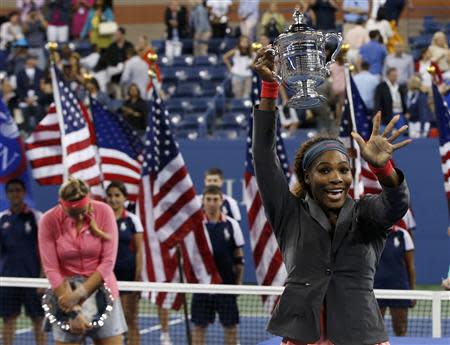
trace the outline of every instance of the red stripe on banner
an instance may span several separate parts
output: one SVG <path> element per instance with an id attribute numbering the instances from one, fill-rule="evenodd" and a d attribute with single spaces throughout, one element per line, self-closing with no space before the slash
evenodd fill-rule
<path id="1" fill-rule="evenodd" d="M 26 144 L 26 149 L 29 150 L 45 147 L 52 146 L 60 146 L 61 144 L 61 142 L 60 138 L 56 138 L 58 139 L 54 139 L 40 140 L 34 143 L 30 143 Z"/>
<path id="2" fill-rule="evenodd" d="M 163 215 L 158 218 L 155 222 L 155 231 L 158 231 L 160 229 L 169 221 L 187 204 L 196 196 L 195 190 L 191 187 L 180 196 L 163 214 Z M 153 204 L 156 205 L 156 203 Z"/>
<path id="3" fill-rule="evenodd" d="M 82 170 L 84 170 L 96 165 L 97 163 L 95 157 L 75 164 L 69 167 L 68 171 L 70 176 L 70 174 L 72 174 L 76 173 Z"/>
<path id="4" fill-rule="evenodd" d="M 185 178 L 187 174 L 187 170 L 183 165 L 177 172 L 173 174 L 169 180 L 161 187 L 160 186 L 159 193 L 155 195 L 154 194 L 153 200 L 154 206 L 158 205 L 159 201 L 163 199 L 167 194 L 171 192 L 174 186 L 179 182 Z"/>
<path id="5" fill-rule="evenodd" d="M 40 124 L 38 125 L 33 133 L 46 132 L 50 131 L 55 132 L 56 132 L 59 134 L 60 134 L 59 123 L 55 123 L 53 124 Z M 50 115 L 52 114 L 47 114 Z"/>
<path id="6" fill-rule="evenodd" d="M 244 174 L 245 186 L 249 186 L 248 185 L 253 177 L 253 175 L 248 172 L 245 172 Z"/>
<path id="7" fill-rule="evenodd" d="M 258 267 L 260 262 L 262 258 L 267 244 L 272 234 L 272 230 L 268 222 L 266 221 L 257 242 L 256 246 L 254 247 L 253 254 L 255 265 L 255 267 Z"/>
<path id="8" fill-rule="evenodd" d="M 92 186 L 101 185 L 102 181 L 100 176 L 95 177 L 90 179 L 84 179 L 84 180 L 88 185 L 92 187 Z"/>
<path id="9" fill-rule="evenodd" d="M 152 258 L 152 254 L 148 245 L 149 241 L 147 232 L 147 228 L 148 224 L 145 221 L 146 218 L 145 213 L 146 208 L 145 205 L 145 199 L 143 191 L 143 186 L 141 183 L 139 194 L 139 204 L 140 218 L 142 222 L 144 229 L 144 238 L 146 258 L 146 265 L 147 275 L 150 282 L 156 282 L 156 277 L 153 264 Z"/>
<path id="10" fill-rule="evenodd" d="M 67 146 L 67 151 L 66 149 L 67 155 L 69 155 L 75 152 L 83 150 L 91 146 L 91 143 L 89 138 L 82 141 L 76 142 Z"/>
<path id="11" fill-rule="evenodd" d="M 140 180 L 133 177 L 130 177 L 126 175 L 121 174 L 109 173 L 105 173 L 103 174 L 104 180 L 109 181 L 119 180 L 120 181 L 123 183 L 127 183 L 137 185 L 139 185 Z"/>
<path id="12" fill-rule="evenodd" d="M 62 175 L 56 175 L 54 176 L 36 179 L 37 182 L 41 185 L 54 185 L 61 184 L 63 183 L 63 179 Z"/>
<path id="13" fill-rule="evenodd" d="M 441 158 L 443 164 L 444 163 L 448 160 L 450 159 L 450 150 L 448 150 L 443 154 L 441 154 Z M 441 148 L 442 149 L 443 149 L 442 145 Z"/>
<path id="14" fill-rule="evenodd" d="M 187 283 L 199 283 L 192 266 L 190 258 L 188 254 L 187 249 L 183 241 L 180 244 L 181 250 L 183 257 L 183 267 L 186 280 Z"/>
<path id="15" fill-rule="evenodd" d="M 173 233 L 163 242 L 169 248 L 174 246 L 185 237 L 188 233 L 194 229 L 198 220 L 202 217 L 202 213 L 201 208 L 195 212 L 182 224 L 176 230 L 171 232 Z M 165 219 L 165 223 L 173 217 L 177 212 L 176 208 L 173 214 L 169 211 L 172 207 L 164 213 L 163 217 L 168 218 Z M 160 228 L 158 225 L 158 222 L 162 217 L 160 217 L 155 223 L 155 231 L 157 231 L 164 225 L 163 223 Z M 196 197 L 194 190 L 194 197 Z"/>
<path id="16" fill-rule="evenodd" d="M 222 282 L 222 280 L 216 266 L 214 256 L 209 246 L 208 241 L 206 237 L 207 236 L 204 228 L 203 221 L 199 219 L 200 224 L 195 228 L 194 233 L 195 240 L 201 254 L 203 263 L 205 266 L 207 271 L 211 276 L 211 284 L 218 284 Z M 202 211 L 200 211 L 199 217 L 202 217 Z"/>
<path id="17" fill-rule="evenodd" d="M 124 167 L 129 169 L 132 170 L 138 174 L 142 173 L 141 172 L 141 169 L 125 161 L 120 159 L 102 155 L 100 155 L 102 163 L 103 164 L 109 164 Z M 135 163 L 139 164 L 138 162 Z"/>
<path id="18" fill-rule="evenodd" d="M 251 231 L 252 228 L 255 220 L 257 216 L 260 211 L 262 206 L 262 202 L 260 197 L 259 192 L 257 192 L 253 200 L 249 212 L 248 210 L 248 215 L 250 231 Z"/>
<path id="19" fill-rule="evenodd" d="M 271 285 L 273 284 L 273 280 L 275 276 L 280 268 L 283 262 L 282 263 L 282 258 L 280 250 L 277 250 L 272 258 L 266 274 L 262 283 L 262 285 Z"/>
<path id="20" fill-rule="evenodd" d="M 57 156 L 48 157 L 36 159 L 30 161 L 32 168 L 38 168 L 62 163 L 62 157 L 61 155 L 57 155 Z"/>

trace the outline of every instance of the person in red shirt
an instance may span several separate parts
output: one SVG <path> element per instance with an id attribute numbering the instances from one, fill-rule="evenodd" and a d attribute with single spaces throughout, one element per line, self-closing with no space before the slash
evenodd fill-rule
<path id="1" fill-rule="evenodd" d="M 122 345 L 122 335 L 127 331 L 127 327 L 119 297 L 117 282 L 113 271 L 118 249 L 118 234 L 117 225 L 114 213 L 110 206 L 102 202 L 91 200 L 89 196 L 89 187 L 84 181 L 77 179 L 70 179 L 62 185 L 59 192 L 60 204 L 47 211 L 42 217 L 39 223 L 38 243 L 43 266 L 52 288 L 58 299 L 60 308 L 65 312 L 76 311 L 85 300 L 104 283 L 108 286 L 114 299 L 112 312 L 101 328 L 90 330 L 86 321 L 80 313 L 71 322 L 71 332 L 65 332 L 54 323 L 52 330 L 56 344 L 81 344 L 86 336 L 93 338 L 96 345 Z M 87 279 L 82 284 L 72 291 L 68 279 L 75 276 L 80 276 Z"/>

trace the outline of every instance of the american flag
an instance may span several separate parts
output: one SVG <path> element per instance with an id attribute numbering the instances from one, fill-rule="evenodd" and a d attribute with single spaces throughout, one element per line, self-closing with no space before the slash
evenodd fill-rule
<path id="1" fill-rule="evenodd" d="M 138 212 L 145 229 L 144 236 L 145 247 L 146 277 L 149 281 L 166 282 L 178 282 L 175 248 L 170 248 L 177 244 L 181 246 L 184 264 L 184 273 L 188 282 L 197 283 L 217 283 L 221 281 L 216 268 L 209 238 L 203 225 L 203 218 L 201 204 L 196 195 L 194 187 L 180 152 L 171 132 L 167 112 L 158 94 L 154 91 L 152 99 L 145 138 L 142 169 L 142 176 L 137 206 Z M 178 300 L 175 295 L 167 294 L 158 294 L 157 303 L 166 307 L 176 308 Z"/>
<path id="2" fill-rule="evenodd" d="M 433 86 L 433 92 L 437 122 L 439 133 L 440 149 L 441 161 L 442 169 L 444 177 L 444 186 L 448 201 L 450 210 L 450 114 L 449 107 L 447 103 L 443 98 L 435 84 Z"/>
<path id="3" fill-rule="evenodd" d="M 263 285 L 283 285 L 287 276 L 287 272 L 283 263 L 281 254 L 271 227 L 266 218 L 256 180 L 251 149 L 252 144 L 253 119 L 250 115 L 247 140 L 244 179 L 245 183 L 244 196 L 244 200 L 247 210 L 251 245 L 256 272 L 256 276 L 258 284 Z M 290 177 L 289 166 L 283 140 L 280 134 L 280 127 L 278 124 L 277 133 L 276 148 L 279 159 L 288 180 Z M 259 95 L 258 86 L 258 79 L 254 75 L 253 86 L 253 100 L 255 105 L 258 102 L 257 97 Z M 274 298 L 269 298 L 265 300 L 265 305 L 270 311 L 274 302 Z"/>
<path id="4" fill-rule="evenodd" d="M 357 131 L 366 142 L 370 138 L 372 130 L 372 116 L 368 112 L 355 83 L 350 74 L 350 81 L 356 126 Z M 366 161 L 360 157 L 359 157 L 361 164 L 361 176 L 354 179 L 360 181 L 360 190 L 362 190 L 362 195 L 367 194 L 381 194 L 382 188 L 378 181 L 377 177 L 371 171 Z M 346 98 L 344 111 L 342 115 L 342 121 L 340 131 L 340 138 L 349 149 L 352 141 L 350 134 L 353 129 L 348 98 L 347 100 Z M 410 208 L 405 215 L 394 227 L 400 227 L 406 230 L 410 231 L 416 227 L 415 219 L 412 211 Z M 354 193 L 351 189 L 350 194 Z"/>
<path id="5" fill-rule="evenodd" d="M 85 108 L 77 99 L 64 79 L 60 71 L 53 64 L 50 68 L 55 102 L 49 109 L 48 114 L 38 125 L 26 142 L 27 155 L 32 167 L 33 177 L 41 184 L 61 184 L 64 177 L 71 176 L 84 180 L 90 185 L 92 194 L 96 197 L 102 197 L 104 193 L 101 183 L 102 178 L 97 159 L 97 153 L 89 126 L 89 117 Z"/>
<path id="6" fill-rule="evenodd" d="M 102 174 L 105 188 L 111 181 L 116 180 L 123 182 L 126 186 L 128 194 L 128 200 L 135 203 L 138 195 L 141 173 L 141 163 L 140 161 L 143 150 L 143 145 L 137 132 L 133 130 L 129 124 L 120 115 L 111 112 L 94 99 L 91 99 L 91 107 L 92 117 L 95 129 L 96 141 L 100 158 Z"/>

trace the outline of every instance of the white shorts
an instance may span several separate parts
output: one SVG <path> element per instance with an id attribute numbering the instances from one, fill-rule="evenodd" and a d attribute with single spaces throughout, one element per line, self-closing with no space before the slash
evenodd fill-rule
<path id="1" fill-rule="evenodd" d="M 52 332 L 54 340 L 57 341 L 67 343 L 81 343 L 85 337 L 90 337 L 94 339 L 103 339 L 123 334 L 128 330 L 126 322 L 120 300 L 120 298 L 116 298 L 113 303 L 113 309 L 111 313 L 105 322 L 104 326 L 95 330 L 89 331 L 84 335 L 80 335 L 72 334 L 68 332 L 64 331 L 58 326 L 56 324 L 52 325 Z"/>

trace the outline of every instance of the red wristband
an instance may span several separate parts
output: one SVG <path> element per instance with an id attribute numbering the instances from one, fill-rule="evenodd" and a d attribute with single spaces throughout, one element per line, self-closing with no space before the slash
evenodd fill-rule
<path id="1" fill-rule="evenodd" d="M 394 170 L 394 166 L 391 160 L 389 160 L 384 167 L 379 168 L 375 167 L 370 164 L 369 165 L 370 170 L 376 175 L 379 176 L 386 177 L 391 176 Z"/>
<path id="2" fill-rule="evenodd" d="M 277 99 L 278 98 L 279 84 L 276 82 L 270 82 L 262 80 L 261 94 L 261 98 Z"/>

